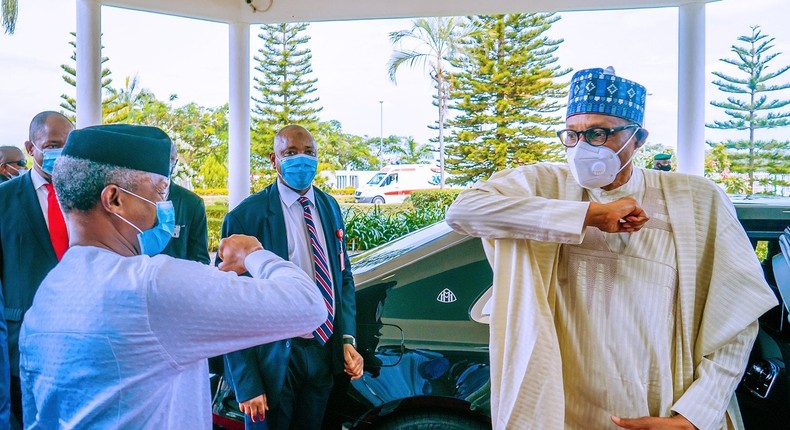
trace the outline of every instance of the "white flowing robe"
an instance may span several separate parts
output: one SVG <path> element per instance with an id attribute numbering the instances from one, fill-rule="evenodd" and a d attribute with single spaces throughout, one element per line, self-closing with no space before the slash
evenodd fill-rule
<path id="1" fill-rule="evenodd" d="M 555 316 L 561 270 L 559 266 L 564 245 L 581 245 L 587 231 L 583 225 L 589 203 L 565 165 L 539 164 L 501 172 L 463 192 L 448 211 L 447 222 L 458 231 L 482 238 L 494 275 L 494 287 L 490 334 L 492 420 L 496 429 L 564 429 L 566 408 L 580 408 L 584 405 L 566 404 L 563 375 L 563 363 Z M 677 287 L 670 362 L 659 366 L 671 370 L 671 399 L 660 399 L 660 403 L 671 406 L 671 410 L 659 411 L 662 417 L 678 412 L 702 430 L 741 427 L 734 391 L 744 369 L 757 329 L 757 318 L 776 304 L 775 297 L 764 281 L 760 265 L 728 199 L 713 183 L 700 177 L 643 170 L 645 181 L 660 188 L 666 200 L 667 216 L 676 248 Z M 638 417 L 621 410 L 623 417 Z"/>

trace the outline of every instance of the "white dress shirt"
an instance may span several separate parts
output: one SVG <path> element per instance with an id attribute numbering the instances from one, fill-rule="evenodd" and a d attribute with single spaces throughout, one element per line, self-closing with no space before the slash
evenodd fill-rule
<path id="1" fill-rule="evenodd" d="M 48 192 L 45 185 L 49 182 L 34 168 L 30 171 L 31 173 L 31 178 L 43 215 L 46 225 L 49 230 L 48 211 Z"/>
<path id="2" fill-rule="evenodd" d="M 297 201 L 302 195 L 286 186 L 278 179 L 277 184 L 286 226 L 289 259 L 303 270 L 315 280 L 315 273 L 312 250 L 304 218 L 304 211 L 302 205 Z M 327 241 L 324 234 L 320 217 L 315 202 L 315 194 L 312 185 L 304 196 L 308 199 L 319 242 L 326 256 L 330 255 L 327 249 Z M 327 262 L 331 272 L 331 258 Z"/>

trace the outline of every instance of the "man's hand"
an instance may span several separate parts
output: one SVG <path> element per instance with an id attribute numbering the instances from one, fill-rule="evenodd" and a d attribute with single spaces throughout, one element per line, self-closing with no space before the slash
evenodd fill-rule
<path id="1" fill-rule="evenodd" d="M 630 232 L 634 232 L 640 230 L 645 223 L 649 220 L 649 217 L 633 198 L 628 197 L 624 197 L 613 202 L 604 204 L 591 202 L 585 218 L 585 226 L 591 226 L 596 227 L 602 231 L 611 233 Z"/>
<path id="2" fill-rule="evenodd" d="M 351 344 L 343 344 L 344 354 L 344 362 L 345 366 L 344 370 L 351 378 L 351 380 L 359 379 L 363 375 L 364 361 L 362 357 Z"/>
<path id="3" fill-rule="evenodd" d="M 637 430 L 696 430 L 696 427 L 682 415 L 674 415 L 676 416 L 661 418 L 654 417 L 628 418 L 621 418 L 613 416 L 611 418 L 614 423 L 621 428 Z"/>
<path id="4" fill-rule="evenodd" d="M 259 396 L 243 402 L 238 403 L 241 412 L 251 417 L 252 422 L 263 421 L 265 417 L 265 414 L 268 409 L 267 399 L 265 393 Z"/>
<path id="5" fill-rule="evenodd" d="M 235 234 L 223 239 L 219 242 L 218 256 L 222 261 L 218 267 L 221 271 L 234 272 L 240 275 L 248 271 L 243 262 L 250 253 L 264 249 L 255 237 L 243 235 Z"/>

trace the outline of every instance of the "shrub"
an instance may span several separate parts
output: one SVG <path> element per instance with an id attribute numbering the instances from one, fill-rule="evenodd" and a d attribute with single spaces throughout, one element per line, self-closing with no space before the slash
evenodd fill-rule
<path id="1" fill-rule="evenodd" d="M 334 195 L 333 193 L 333 196 L 337 201 L 340 204 L 346 204 L 346 205 L 355 203 L 355 199 L 353 196 L 347 195 Z"/>
<path id="2" fill-rule="evenodd" d="M 415 208 L 437 207 L 445 210 L 451 204 L 462 190 L 461 189 L 453 188 L 454 189 L 434 190 L 425 190 L 413 191 L 410 196 L 409 199 Z"/>
<path id="3" fill-rule="evenodd" d="M 398 238 L 410 232 L 444 219 L 445 209 L 437 206 L 427 206 L 423 208 L 413 209 L 406 205 L 384 209 L 377 205 L 370 209 L 364 209 L 358 206 L 347 207 L 344 211 L 344 217 L 346 228 L 347 248 L 351 251 L 359 251 L 366 250 Z"/>
<path id="4" fill-rule="evenodd" d="M 228 211 L 228 203 L 225 201 L 219 201 L 206 206 L 208 234 L 208 246 L 210 252 L 215 252 L 218 248 L 219 242 L 221 235 L 221 227 L 224 217 Z"/>
<path id="5" fill-rule="evenodd" d="M 331 189 L 331 194 L 335 196 L 346 195 L 348 195 L 353 196 L 355 192 L 356 189 L 353 187 L 344 187 L 346 188 L 341 188 Z"/>
<path id="6" fill-rule="evenodd" d="M 228 188 L 196 188 L 192 190 L 195 194 L 202 196 L 211 195 L 228 195 Z"/>
<path id="7" fill-rule="evenodd" d="M 402 204 L 382 205 L 343 205 L 342 209 L 344 221 L 346 226 L 346 238 L 349 251 L 360 251 L 369 249 L 400 237 L 410 232 L 444 219 L 446 207 L 440 207 L 435 201 L 431 203 L 425 203 L 416 208 L 408 201 Z M 208 244 L 210 252 L 216 252 L 221 235 L 221 226 L 228 209 L 228 203 L 225 199 L 217 201 L 207 202 L 206 209 L 209 239 Z M 340 196 L 342 200 L 351 196 Z"/>

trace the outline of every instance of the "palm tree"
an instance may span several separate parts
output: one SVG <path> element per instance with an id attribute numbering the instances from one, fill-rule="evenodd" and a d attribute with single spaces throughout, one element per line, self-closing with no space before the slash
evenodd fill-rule
<path id="1" fill-rule="evenodd" d="M 388 148 L 388 152 L 397 155 L 398 159 L 401 164 L 416 164 L 421 162 L 430 157 L 431 151 L 431 146 L 417 143 L 412 136 L 408 138 L 400 139 Z"/>
<path id="2" fill-rule="evenodd" d="M 18 0 L 2 0 L 2 26 L 6 34 L 13 34 L 14 32 L 17 19 L 18 15 Z"/>
<path id="3" fill-rule="evenodd" d="M 401 65 L 407 64 L 411 67 L 420 65 L 427 70 L 430 77 L 434 82 L 436 90 L 436 103 L 439 109 L 439 122 L 438 120 L 440 163 L 440 188 L 444 188 L 445 179 L 444 168 L 444 126 L 449 96 L 450 85 L 448 68 L 449 64 L 448 60 L 458 53 L 457 43 L 463 36 L 465 29 L 464 21 L 460 18 L 454 17 L 433 17 L 414 19 L 411 30 L 403 30 L 390 33 L 390 40 L 396 47 L 393 52 L 388 65 L 389 76 L 392 81 L 396 83 L 396 74 Z M 412 45 L 413 49 L 403 48 L 407 42 Z"/>

